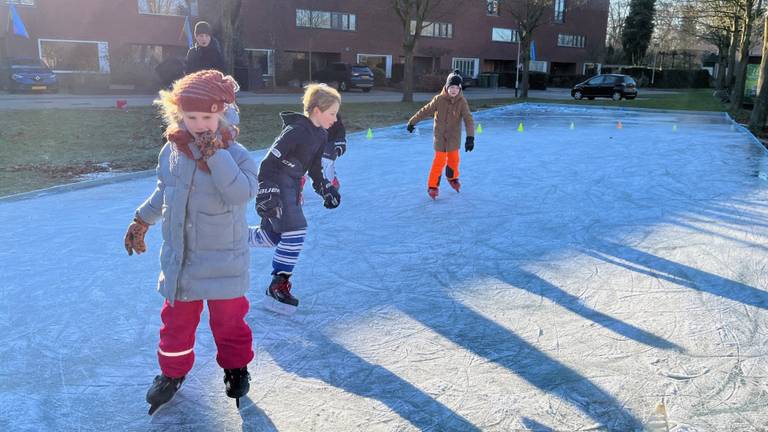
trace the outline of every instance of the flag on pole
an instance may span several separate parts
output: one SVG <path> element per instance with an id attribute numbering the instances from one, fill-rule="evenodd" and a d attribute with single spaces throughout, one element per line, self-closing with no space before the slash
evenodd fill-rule
<path id="1" fill-rule="evenodd" d="M 535 41 L 532 40 L 530 46 L 530 60 L 532 61 L 536 61 L 536 52 Z"/>
<path id="2" fill-rule="evenodd" d="M 9 4 L 9 26 L 12 26 L 14 35 L 15 34 L 22 37 L 29 38 L 29 35 L 21 18 L 18 14 L 14 4 Z"/>
<path id="3" fill-rule="evenodd" d="M 193 33 L 192 32 L 190 23 L 189 18 L 188 16 L 185 16 L 185 20 L 182 27 L 179 37 L 180 40 L 185 33 L 186 35 L 189 49 L 190 47 L 191 49 L 194 45 Z"/>

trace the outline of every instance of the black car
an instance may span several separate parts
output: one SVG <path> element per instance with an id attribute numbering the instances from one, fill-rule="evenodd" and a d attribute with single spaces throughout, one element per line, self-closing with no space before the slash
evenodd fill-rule
<path id="1" fill-rule="evenodd" d="M 361 89 L 365 92 L 369 92 L 374 86 L 374 74 L 367 65 L 361 64 L 332 63 L 324 69 L 315 73 L 315 78 L 320 81 L 328 83 L 336 83 L 337 87 L 339 91 L 346 91 L 353 88 L 357 88 Z"/>
<path id="2" fill-rule="evenodd" d="M 618 74 L 602 74 L 593 77 L 585 81 L 574 86 L 571 91 L 572 98 L 579 100 L 585 97 L 591 100 L 597 97 L 607 97 L 617 101 L 621 99 L 635 99 L 637 95 L 636 81 L 630 76 Z"/>
<path id="3" fill-rule="evenodd" d="M 10 92 L 29 91 L 42 91 L 57 92 L 59 87 L 58 79 L 56 75 L 44 61 L 38 58 L 14 58 L 5 60 L 2 64 L 2 69 L 0 78 L 2 86 Z"/>

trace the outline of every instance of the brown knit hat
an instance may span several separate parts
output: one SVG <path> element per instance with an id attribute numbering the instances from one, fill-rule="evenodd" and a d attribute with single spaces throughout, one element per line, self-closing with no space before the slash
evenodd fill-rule
<path id="1" fill-rule="evenodd" d="M 194 28 L 194 36 L 198 36 L 200 34 L 206 34 L 211 35 L 211 27 L 209 23 L 205 21 L 200 21 L 198 22 L 197 22 Z"/>
<path id="2" fill-rule="evenodd" d="M 239 86 L 232 77 L 215 70 L 203 70 L 185 76 L 174 83 L 172 93 L 177 104 L 183 112 L 204 112 L 217 113 L 222 111 L 226 108 L 226 104 L 231 104 L 235 102 L 235 93 L 239 90 Z"/>

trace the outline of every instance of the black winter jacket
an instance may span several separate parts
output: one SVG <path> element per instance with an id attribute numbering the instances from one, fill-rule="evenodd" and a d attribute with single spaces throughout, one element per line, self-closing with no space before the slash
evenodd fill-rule
<path id="1" fill-rule="evenodd" d="M 224 61 L 219 42 L 215 38 L 211 38 L 211 41 L 207 47 L 202 47 L 197 44 L 188 51 L 186 59 L 185 72 L 187 74 L 193 73 L 202 70 L 214 69 L 225 73 L 224 68 Z"/>

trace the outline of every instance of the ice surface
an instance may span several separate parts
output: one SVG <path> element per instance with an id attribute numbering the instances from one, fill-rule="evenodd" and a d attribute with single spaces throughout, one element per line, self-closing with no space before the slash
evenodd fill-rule
<path id="1" fill-rule="evenodd" d="M 196 364 L 175 400 L 152 418 L 143 397 L 155 374 L 161 297 L 154 291 L 159 268 L 160 229 L 150 229 L 147 255 L 127 257 L 121 239 L 137 205 L 151 192 L 155 179 L 150 177 L 1 203 L 0 263 L 0 430 L 27 431 L 181 430 L 388 431 L 630 430 L 643 428 L 663 400 L 670 426 L 679 431 L 756 431 L 768 424 L 766 248 L 768 216 L 765 151 L 722 114 L 617 110 L 552 106 L 520 105 L 476 113 L 483 127 L 473 153 L 462 153 L 460 195 L 444 185 L 435 202 L 426 195 L 426 179 L 432 156 L 430 121 L 419 124 L 420 134 L 407 134 L 404 125 L 351 136 L 348 153 L 338 161 L 343 201 L 337 210 L 324 209 L 319 198 L 307 193 L 305 207 L 310 226 L 305 248 L 292 281 L 302 306 L 291 319 L 261 309 L 261 295 L 269 280 L 271 250 L 253 249 L 250 323 L 255 333 L 251 391 L 238 410 L 226 395 L 206 317 L 201 321 L 196 347 Z"/>

